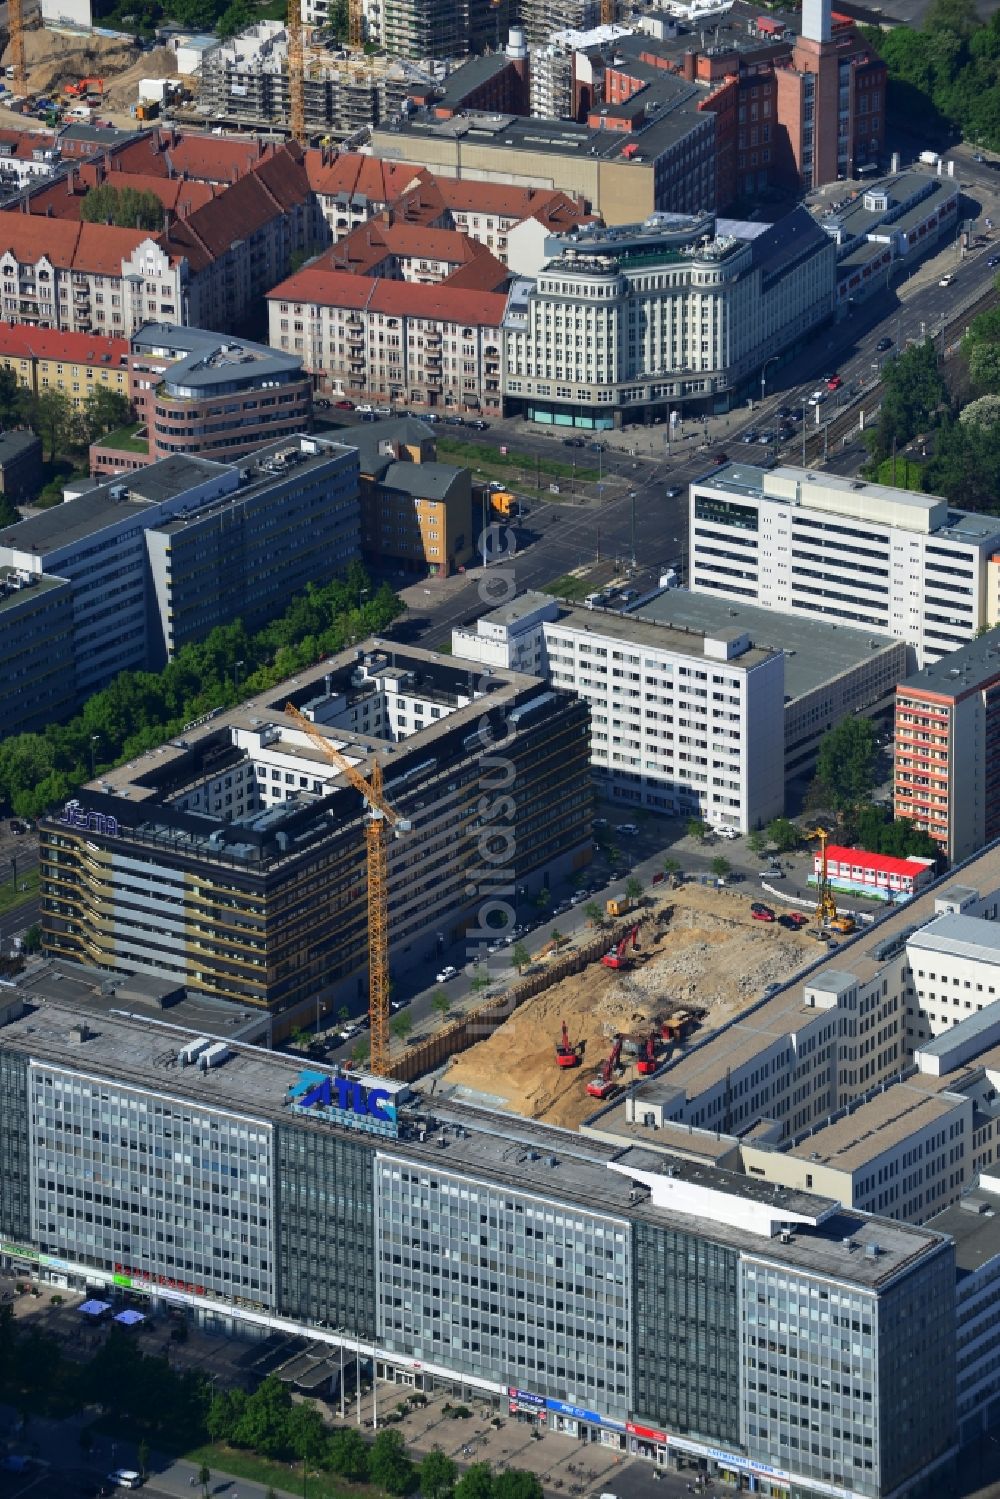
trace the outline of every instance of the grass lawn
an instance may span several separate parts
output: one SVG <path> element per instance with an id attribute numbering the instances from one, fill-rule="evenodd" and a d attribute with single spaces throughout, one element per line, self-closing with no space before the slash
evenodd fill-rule
<path id="1" fill-rule="evenodd" d="M 203 1445 L 184 1454 L 184 1459 L 198 1466 L 205 1463 L 216 1480 L 224 1474 L 295 1494 L 302 1492 L 302 1464 L 273 1461 L 219 1443 Z M 381 1491 L 367 1484 L 356 1484 L 330 1474 L 311 1471 L 308 1477 L 307 1499 L 382 1499 Z"/>
<path id="2" fill-rule="evenodd" d="M 585 578 L 580 578 L 567 574 L 541 586 L 541 591 L 571 602 L 578 602 L 583 600 L 589 593 L 594 591 L 591 581 Z"/>
<path id="3" fill-rule="evenodd" d="M 101 445 L 121 451 L 125 451 L 148 454 L 148 443 L 145 437 L 138 439 L 135 434 L 140 430 L 145 430 L 143 424 L 136 423 L 124 426 L 108 434 L 100 440 Z"/>
<path id="4" fill-rule="evenodd" d="M 597 468 L 578 465 L 574 468 L 572 463 L 545 457 L 533 458 L 529 455 L 501 452 L 499 447 L 485 444 L 471 443 L 443 436 L 438 438 L 437 445 L 439 454 L 456 460 L 469 467 L 475 473 L 478 469 L 485 478 L 493 478 L 525 488 L 538 489 L 538 476 L 546 480 L 573 479 L 581 483 L 596 481 L 600 476 Z"/>
<path id="5" fill-rule="evenodd" d="M 39 872 L 37 867 L 22 875 L 18 874 L 16 892 L 13 887 L 13 879 L 10 873 L 4 872 L 3 882 L 0 886 L 0 913 L 11 910 L 30 901 L 39 893 Z M 22 890 L 22 886 L 28 887 Z"/>

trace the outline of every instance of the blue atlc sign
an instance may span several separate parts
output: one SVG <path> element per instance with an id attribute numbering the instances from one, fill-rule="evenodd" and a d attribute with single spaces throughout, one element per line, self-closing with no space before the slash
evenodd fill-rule
<path id="1" fill-rule="evenodd" d="M 289 1103 L 292 1111 L 315 1118 L 319 1117 L 347 1128 L 394 1138 L 398 1135 L 397 1113 L 393 1095 L 386 1088 L 370 1085 L 359 1080 L 305 1069 L 300 1072 L 298 1081 L 289 1087 Z"/>

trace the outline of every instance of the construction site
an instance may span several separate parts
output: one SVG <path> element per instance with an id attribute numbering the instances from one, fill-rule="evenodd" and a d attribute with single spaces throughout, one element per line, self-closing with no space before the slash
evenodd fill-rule
<path id="1" fill-rule="evenodd" d="M 557 980 L 521 1004 L 486 1037 L 455 1056 L 427 1084 L 437 1096 L 442 1093 L 574 1129 L 618 1091 L 661 1066 L 675 1051 L 741 1013 L 771 987 L 778 987 L 818 955 L 814 933 L 754 920 L 747 898 L 733 891 L 691 883 L 650 898 L 634 912 L 634 924 L 618 941 L 580 971 Z M 551 950 L 542 952 L 539 963 L 552 962 Z"/>

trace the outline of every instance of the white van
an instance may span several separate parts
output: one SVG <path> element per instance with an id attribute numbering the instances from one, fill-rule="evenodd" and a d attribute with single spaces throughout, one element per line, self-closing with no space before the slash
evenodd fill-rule
<path id="1" fill-rule="evenodd" d="M 108 1475 L 108 1482 L 120 1488 L 131 1489 L 139 1489 L 142 1484 L 142 1477 L 140 1473 L 134 1470 L 118 1469 Z"/>

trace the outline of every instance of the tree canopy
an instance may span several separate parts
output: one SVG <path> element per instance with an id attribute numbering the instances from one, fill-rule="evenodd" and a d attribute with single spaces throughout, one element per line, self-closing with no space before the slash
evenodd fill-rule
<path id="1" fill-rule="evenodd" d="M 879 464 L 892 455 L 894 447 L 901 448 L 920 432 L 927 430 L 948 405 L 948 390 L 938 365 L 937 351 L 932 340 L 926 339 L 923 343 L 912 345 L 897 358 L 886 363 L 882 370 L 883 392 L 878 423 L 868 432 L 867 441 L 874 463 Z"/>
<path id="2" fill-rule="evenodd" d="M 973 0 L 933 0 L 919 30 L 909 26 L 886 31 L 864 29 L 866 34 L 886 62 L 889 74 L 888 113 L 899 123 L 917 132 L 923 138 L 943 139 L 959 129 L 967 139 L 1000 150 L 1000 17 L 996 12 L 985 23 L 978 15 Z"/>
<path id="3" fill-rule="evenodd" d="M 893 819 L 889 809 L 881 805 L 868 803 L 858 807 L 851 818 L 850 826 L 851 836 L 855 845 L 869 851 L 899 858 L 918 857 L 941 858 L 941 849 L 925 830 L 921 829 L 910 819 Z"/>
<path id="4" fill-rule="evenodd" d="M 81 219 L 91 223 L 109 223 L 118 227 L 159 231 L 164 227 L 164 210 L 160 199 L 151 190 L 139 190 L 129 187 L 119 188 L 107 182 L 91 187 L 81 203 Z"/>
<path id="5" fill-rule="evenodd" d="M 841 815 L 869 799 L 875 784 L 877 745 L 875 731 L 870 720 L 860 716 L 852 716 L 845 719 L 822 738 L 817 759 L 816 777 L 824 789 L 831 804 Z"/>

